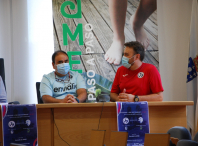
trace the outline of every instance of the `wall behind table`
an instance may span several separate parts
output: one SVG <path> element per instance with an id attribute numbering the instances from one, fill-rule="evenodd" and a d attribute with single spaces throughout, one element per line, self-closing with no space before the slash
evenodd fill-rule
<path id="1" fill-rule="evenodd" d="M 2 7 L 0 15 L 0 24 L 2 25 L 0 28 L 1 33 L 0 34 L 0 57 L 5 59 L 6 78 L 6 82 L 8 97 L 8 101 L 12 101 L 16 100 L 23 104 L 37 103 L 36 89 L 35 85 L 36 81 L 40 81 L 43 74 L 50 72 L 52 70 L 51 61 L 51 55 L 54 51 L 53 40 L 52 6 L 51 1 L 45 0 L 39 1 L 41 0 L 19 0 L 15 1 L 15 0 L 6 1 L 0 0 L 0 7 Z"/>
<path id="2" fill-rule="evenodd" d="M 192 4 L 192 0 L 157 0 L 158 26 L 158 41 L 159 46 L 160 72 L 164 89 L 164 101 L 186 101 L 187 99 L 186 83 L 187 77 L 187 67 L 188 63 L 189 45 L 190 25 Z"/>

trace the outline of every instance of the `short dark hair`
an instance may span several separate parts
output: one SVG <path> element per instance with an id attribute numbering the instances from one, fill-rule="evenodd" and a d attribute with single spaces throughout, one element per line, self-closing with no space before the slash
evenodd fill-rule
<path id="1" fill-rule="evenodd" d="M 140 43 L 137 41 L 130 41 L 132 42 L 128 42 L 124 44 L 126 47 L 133 48 L 133 49 L 135 53 L 136 54 L 140 54 L 140 60 L 143 61 L 145 54 L 144 46 Z"/>
<path id="2" fill-rule="evenodd" d="M 66 55 L 67 55 L 68 59 L 69 58 L 67 53 L 65 51 L 59 50 L 57 51 L 55 51 L 52 56 L 52 62 L 55 63 L 55 58 L 58 54 L 62 53 Z"/>

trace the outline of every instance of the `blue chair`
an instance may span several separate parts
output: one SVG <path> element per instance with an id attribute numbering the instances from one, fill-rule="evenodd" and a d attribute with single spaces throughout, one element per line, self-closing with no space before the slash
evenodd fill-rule
<path id="1" fill-rule="evenodd" d="M 177 146 L 198 146 L 198 143 L 192 140 L 179 140 L 177 144 Z"/>
<path id="2" fill-rule="evenodd" d="M 195 134 L 194 141 L 198 142 L 198 132 Z"/>
<path id="3" fill-rule="evenodd" d="M 174 126 L 176 127 L 171 127 L 173 128 L 169 129 L 167 133 L 170 134 L 170 137 L 178 138 L 180 140 L 192 140 L 190 132 L 184 127 L 178 126 Z M 170 146 L 175 146 L 175 144 L 173 144 L 170 140 Z"/>

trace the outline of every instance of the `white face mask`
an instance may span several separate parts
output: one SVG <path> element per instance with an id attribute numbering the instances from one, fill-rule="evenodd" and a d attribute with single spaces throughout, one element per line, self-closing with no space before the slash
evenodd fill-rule
<path id="1" fill-rule="evenodd" d="M 127 68 L 128 68 L 132 65 L 134 64 L 135 60 L 130 64 L 128 63 L 130 59 L 134 57 L 136 55 L 132 56 L 131 58 L 128 58 L 124 56 L 122 58 L 122 65 Z"/>
<path id="2" fill-rule="evenodd" d="M 57 67 L 57 72 L 63 75 L 65 75 L 69 72 L 70 68 L 70 67 L 69 63 L 63 63 L 56 65 Z"/>

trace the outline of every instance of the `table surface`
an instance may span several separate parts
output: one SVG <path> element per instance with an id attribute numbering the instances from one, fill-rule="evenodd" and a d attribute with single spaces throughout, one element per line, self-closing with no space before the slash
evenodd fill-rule
<path id="1" fill-rule="evenodd" d="M 99 107 L 103 106 L 103 102 L 100 102 L 96 103 L 72 103 L 74 104 L 68 103 L 56 103 L 38 104 L 36 105 L 37 109 L 40 108 L 53 108 L 70 107 Z M 148 102 L 148 105 L 151 106 L 182 106 L 187 105 L 185 106 L 190 106 L 194 105 L 194 102 L 192 101 L 163 101 L 161 102 Z M 105 101 L 104 106 L 109 107 L 111 107 L 116 106 L 116 102 L 106 102 Z"/>

